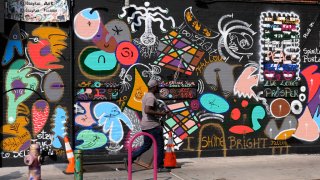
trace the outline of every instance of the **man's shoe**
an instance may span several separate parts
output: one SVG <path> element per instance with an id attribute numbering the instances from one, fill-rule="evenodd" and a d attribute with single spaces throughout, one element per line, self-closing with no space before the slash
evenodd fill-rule
<path id="1" fill-rule="evenodd" d="M 158 168 L 158 173 L 165 172 L 171 172 L 171 170 L 167 168 Z"/>
<path id="2" fill-rule="evenodd" d="M 123 160 L 126 171 L 128 171 L 128 160 L 129 159 L 125 158 Z"/>

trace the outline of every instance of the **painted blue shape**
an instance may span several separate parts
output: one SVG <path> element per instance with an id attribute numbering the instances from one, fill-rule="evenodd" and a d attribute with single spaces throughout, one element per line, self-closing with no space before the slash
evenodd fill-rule
<path id="1" fill-rule="evenodd" d="M 113 103 L 107 102 L 102 102 L 97 104 L 94 108 L 94 115 L 98 121 L 99 126 L 103 126 L 103 132 L 107 134 L 108 132 L 109 134 L 109 140 L 110 140 L 115 143 L 119 143 L 123 138 L 124 133 L 121 121 L 123 121 L 128 127 L 128 128 L 132 130 L 133 128 L 132 122 L 130 120 L 126 115 L 122 113 L 119 107 Z"/>
<path id="2" fill-rule="evenodd" d="M 201 105 L 207 110 L 214 113 L 218 113 L 219 114 L 224 113 L 228 111 L 230 107 L 227 101 L 222 97 L 215 94 L 209 93 L 201 96 L 200 101 Z"/>
<path id="3" fill-rule="evenodd" d="M 259 120 L 263 120 L 266 115 L 265 109 L 261 106 L 255 106 L 253 110 L 251 115 L 253 127 L 251 128 L 254 129 L 256 131 L 261 128 L 261 126 L 259 122 Z"/>
<path id="4" fill-rule="evenodd" d="M 319 104 L 318 106 L 315 113 L 314 112 L 313 118 L 317 125 L 318 125 L 319 130 L 320 132 L 320 117 L 319 108 Z"/>
<path id="5" fill-rule="evenodd" d="M 115 68 L 117 64 L 117 60 L 115 54 L 116 53 L 110 53 L 100 50 L 99 51 L 95 51 L 91 53 L 85 58 L 84 63 L 86 66 L 92 70 L 97 71 L 107 70 L 111 70 Z"/>
<path id="6" fill-rule="evenodd" d="M 89 12 L 93 9 L 91 8 L 87 8 L 81 11 L 81 12 L 84 17 L 90 20 L 96 20 L 100 19 L 100 15 L 99 15 L 98 11 L 94 11 L 91 13 Z"/>
<path id="7" fill-rule="evenodd" d="M 58 136 L 64 137 L 66 133 L 65 132 L 65 128 L 64 124 L 65 124 L 68 117 L 66 112 L 65 109 L 60 106 L 57 106 L 55 110 L 55 114 L 53 116 L 54 126 L 53 130 L 54 134 L 53 141 L 52 143 L 53 147 L 57 148 L 61 148 L 62 146 L 58 138 Z"/>
<path id="8" fill-rule="evenodd" d="M 12 61 L 14 57 L 15 51 L 16 50 L 21 57 L 24 54 L 22 41 L 21 38 L 20 29 L 19 24 L 16 24 L 12 29 L 8 38 L 8 42 L 7 43 L 2 61 L 2 64 L 3 66 L 8 64 Z"/>

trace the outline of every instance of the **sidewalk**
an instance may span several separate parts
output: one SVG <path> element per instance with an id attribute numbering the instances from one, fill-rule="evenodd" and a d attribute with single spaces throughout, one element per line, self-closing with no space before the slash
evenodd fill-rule
<path id="1" fill-rule="evenodd" d="M 161 180 L 271 180 L 320 180 L 320 155 L 278 155 L 276 156 L 246 156 L 230 157 L 194 158 L 178 159 L 177 162 L 183 166 L 181 168 L 173 169 L 171 173 L 162 173 L 158 174 L 158 179 Z M 88 165 L 84 166 L 85 171 L 84 175 L 84 179 L 89 180 L 127 180 L 127 173 L 124 169 L 124 164 L 101 164 L 99 165 Z M 66 164 L 55 164 L 51 165 L 42 165 L 42 176 L 43 180 L 72 180 L 74 179 L 73 175 L 65 175 L 61 172 L 65 169 Z M 27 180 L 27 166 L 22 167 L 0 168 L 0 180 Z M 133 179 L 140 180 L 152 180 L 153 178 L 152 170 L 142 170 L 138 166 L 134 166 L 135 171 L 133 174 Z"/>

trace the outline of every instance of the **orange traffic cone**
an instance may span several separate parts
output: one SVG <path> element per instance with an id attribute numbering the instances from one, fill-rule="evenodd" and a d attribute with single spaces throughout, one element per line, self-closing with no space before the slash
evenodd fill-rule
<path id="1" fill-rule="evenodd" d="M 164 163 L 164 167 L 171 168 L 172 168 L 176 167 L 177 162 L 176 161 L 176 156 L 174 152 L 174 146 L 172 137 L 172 133 L 170 130 L 169 135 L 168 141 L 166 146 L 167 146 L 165 154 Z"/>
<path id="2" fill-rule="evenodd" d="M 69 163 L 66 169 L 67 170 L 62 171 L 66 174 L 74 174 L 74 169 L 75 161 L 73 151 L 70 145 L 69 140 L 67 136 L 64 137 L 65 147 L 66 153 Z"/>

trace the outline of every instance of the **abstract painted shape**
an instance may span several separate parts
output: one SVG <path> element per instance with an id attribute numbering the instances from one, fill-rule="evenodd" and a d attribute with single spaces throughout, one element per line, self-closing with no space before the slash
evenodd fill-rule
<path id="1" fill-rule="evenodd" d="M 52 131 L 54 132 L 53 140 L 52 143 L 53 147 L 57 148 L 61 148 L 62 146 L 58 138 L 58 136 L 63 137 L 67 134 L 66 131 L 65 125 L 68 118 L 68 114 L 66 108 L 62 107 L 63 106 L 58 105 L 55 109 L 52 117 L 53 127 Z"/>
<path id="2" fill-rule="evenodd" d="M 127 106 L 133 109 L 138 111 L 142 111 L 142 99 L 145 93 L 148 92 L 148 88 L 137 69 L 135 69 L 135 77 L 134 86 L 132 89 L 131 95 L 128 101 Z"/>
<path id="3" fill-rule="evenodd" d="M 60 64 L 54 64 L 60 62 L 59 58 L 58 58 L 52 54 L 50 47 L 50 42 L 46 40 L 38 40 L 40 41 L 36 42 L 29 41 L 27 45 L 27 51 L 30 58 L 36 68 L 43 70 L 56 69 L 60 69 L 64 68 L 64 66 Z"/>
<path id="4" fill-rule="evenodd" d="M 41 132 L 45 125 L 48 119 L 50 111 L 50 108 L 48 102 L 44 100 L 38 100 L 33 104 L 32 109 L 32 121 L 33 131 L 33 135 L 35 138 L 37 134 Z"/>
<path id="5" fill-rule="evenodd" d="M 77 136 L 76 137 L 77 144 L 81 144 L 76 146 L 77 149 L 88 150 L 96 149 L 101 147 L 105 145 L 107 143 L 107 139 L 106 135 L 100 132 L 95 132 L 92 130 L 84 130 L 80 132 L 79 132 Z M 79 141 L 84 141 L 81 143 L 79 143 Z"/>
<path id="6" fill-rule="evenodd" d="M 281 124 L 280 128 L 278 128 L 276 121 L 280 121 L 279 120 L 271 119 L 268 123 L 264 131 L 265 135 L 271 139 L 278 140 L 285 140 L 290 138 L 296 130 L 298 122 L 295 116 L 291 115 L 287 115 L 289 116 L 285 117 Z"/>
<path id="7" fill-rule="evenodd" d="M 318 139 L 319 137 L 319 129 L 317 124 L 313 118 L 308 107 L 306 107 L 303 113 L 299 119 L 298 120 L 298 126 L 296 131 L 293 135 L 293 137 L 303 141 L 312 142 Z"/>
<path id="8" fill-rule="evenodd" d="M 28 149 L 31 144 L 31 135 L 27 128 L 26 127 L 29 123 L 30 121 L 28 117 L 30 115 L 30 111 L 28 107 L 27 106 L 23 104 L 19 104 L 17 108 L 17 112 L 16 117 L 17 117 L 14 122 L 15 123 L 7 124 L 3 125 L 1 134 L 5 135 L 3 141 L 1 142 L 2 150 L 6 152 L 18 152 L 23 151 Z"/>
<path id="9" fill-rule="evenodd" d="M 129 142 L 135 134 L 136 134 L 143 131 L 142 130 L 140 124 L 141 119 L 139 117 L 137 112 L 133 110 L 126 107 L 125 107 L 123 112 L 131 121 L 133 125 L 133 129 L 129 132 L 131 133 L 127 133 L 126 138 L 125 146 L 127 150 L 129 143 Z M 133 149 L 135 149 L 143 145 L 144 140 L 143 136 L 139 136 L 134 140 L 132 145 Z"/>
<path id="10" fill-rule="evenodd" d="M 221 114 L 219 113 L 224 113 L 228 111 L 230 106 L 229 105 L 227 101 L 222 97 L 215 94 L 208 93 L 201 96 L 200 101 L 201 105 L 207 110 L 211 112 Z"/>
<path id="11" fill-rule="evenodd" d="M 8 38 L 8 42 L 7 43 L 2 61 L 2 66 L 4 66 L 8 64 L 12 61 L 14 57 L 15 51 L 21 56 L 24 54 L 22 41 L 20 32 L 20 28 L 19 23 L 18 23 L 13 26 L 13 27 Z"/>
<path id="12" fill-rule="evenodd" d="M 82 108 L 84 112 L 82 113 L 77 113 L 75 116 L 75 122 L 80 125 L 82 126 L 89 127 L 93 125 L 94 124 L 96 124 L 96 122 L 92 116 L 91 113 L 91 102 L 80 102 L 78 105 Z"/>
<path id="13" fill-rule="evenodd" d="M 130 42 L 122 42 L 117 46 L 116 53 L 116 57 L 120 64 L 125 65 L 131 65 L 135 63 L 136 63 L 139 58 L 139 52 L 137 47 Z"/>
<path id="14" fill-rule="evenodd" d="M 244 125 L 234 125 L 236 126 L 232 126 L 229 130 L 231 133 L 238 134 L 243 134 L 241 135 L 245 134 L 248 134 L 254 132 L 254 131 L 251 127 Z"/>
<path id="15" fill-rule="evenodd" d="M 41 40 L 39 41 L 45 40 L 49 42 L 48 46 L 44 46 L 41 49 L 40 55 L 46 55 L 50 53 L 51 54 L 57 58 L 64 57 L 62 56 L 63 52 L 62 51 L 67 48 L 67 43 L 66 41 L 68 37 L 68 34 L 64 31 L 58 27 L 44 26 L 40 26 L 32 31 L 32 35 L 39 38 Z"/>
<path id="16" fill-rule="evenodd" d="M 235 96 L 236 94 L 240 99 L 240 97 L 249 98 L 249 99 L 253 97 L 255 99 L 258 101 L 258 98 L 256 94 L 252 89 L 253 87 L 258 86 L 259 78 L 258 79 L 258 74 L 253 75 L 258 69 L 258 68 L 253 66 L 249 66 L 247 67 L 246 67 L 239 77 L 235 83 L 233 91 Z"/>
<path id="17" fill-rule="evenodd" d="M 197 131 L 200 126 L 200 122 L 199 119 L 193 111 L 191 110 L 190 105 L 188 101 L 184 101 L 182 102 L 170 104 L 167 106 L 170 111 L 174 114 L 173 116 L 164 121 L 165 122 L 164 124 L 166 128 L 167 129 L 173 132 L 174 141 L 177 145 L 178 142 L 180 142 L 186 138 L 193 133 Z"/>
<path id="18" fill-rule="evenodd" d="M 158 57 L 154 63 L 169 69 L 183 73 L 187 75 L 192 75 L 195 70 L 201 59 L 205 54 L 205 52 L 201 50 L 196 46 L 186 39 L 181 36 L 177 31 L 172 31 L 161 39 L 158 46 L 158 54 L 157 52 Z"/>
<path id="19" fill-rule="evenodd" d="M 236 66 L 231 65 L 224 62 L 213 62 L 208 65 L 203 72 L 204 79 L 207 84 L 211 86 L 213 90 L 217 91 L 221 91 L 225 96 L 229 96 L 233 91 L 235 81 L 234 78 L 234 69 Z"/>
<path id="20" fill-rule="evenodd" d="M 86 8 L 77 13 L 74 19 L 74 31 L 77 37 L 84 40 L 90 40 L 98 33 L 101 21 L 100 15 L 98 11 L 93 11 L 92 8 Z"/>
<path id="21" fill-rule="evenodd" d="M 260 129 L 261 127 L 260 123 L 258 122 L 264 119 L 266 115 L 266 113 L 265 109 L 261 106 L 255 106 L 253 109 L 251 116 L 252 122 L 253 127 L 251 128 L 254 129 L 256 131 Z"/>
<path id="22" fill-rule="evenodd" d="M 320 105 L 318 105 L 318 106 L 315 113 L 314 112 L 313 118 L 317 124 L 320 132 L 320 114 L 319 109 Z"/>
<path id="23" fill-rule="evenodd" d="M 217 32 L 212 30 L 206 26 L 202 23 L 200 23 L 198 19 L 195 16 L 192 11 L 192 7 L 188 7 L 184 12 L 184 20 L 185 22 L 192 31 L 198 35 L 200 35 L 206 38 L 211 39 L 218 37 L 220 33 Z"/>
<path id="24" fill-rule="evenodd" d="M 94 114 L 95 118 L 100 120 L 98 122 L 99 126 L 103 126 L 103 132 L 105 133 L 109 133 L 109 138 L 112 142 L 117 143 L 119 143 L 123 138 L 124 133 L 123 131 L 123 127 L 121 122 L 122 120 L 125 125 L 127 125 L 130 130 L 134 129 L 133 128 L 132 122 L 130 120 L 125 114 L 123 114 L 118 106 L 112 103 L 108 102 L 102 102 L 97 104 L 94 108 Z"/>
<path id="25" fill-rule="evenodd" d="M 65 86 L 61 77 L 57 72 L 51 72 L 45 76 L 43 87 L 46 98 L 49 102 L 59 102 L 63 96 L 64 94 L 64 86 Z"/>
<path id="26" fill-rule="evenodd" d="M 233 120 L 239 120 L 239 119 L 241 116 L 241 112 L 239 108 L 235 108 L 231 111 L 231 115 L 230 115 Z"/>
<path id="27" fill-rule="evenodd" d="M 115 53 L 109 53 L 98 49 L 94 47 L 88 47 L 84 49 L 83 49 L 79 56 L 78 62 L 79 64 L 80 69 L 84 76 L 91 79 L 105 79 L 112 78 L 117 71 L 118 69 L 118 63 L 116 58 Z"/>
<path id="28" fill-rule="evenodd" d="M 116 49 L 119 43 L 126 41 L 131 42 L 131 35 L 130 30 L 126 23 L 125 22 L 121 20 L 116 19 L 110 21 L 105 25 L 102 24 L 104 23 L 100 23 L 100 26 L 97 33 L 93 38 L 92 40 L 99 49 L 104 51 L 107 52 L 111 53 L 115 52 Z"/>
<path id="29" fill-rule="evenodd" d="M 271 115 L 277 118 L 280 118 L 285 117 L 290 113 L 291 109 L 289 102 L 286 99 L 280 98 L 273 100 L 270 105 L 270 109 Z"/>
<path id="30" fill-rule="evenodd" d="M 36 90 L 38 87 L 39 82 L 38 82 L 37 78 L 28 75 L 31 71 L 31 69 L 24 69 L 20 71 L 20 69 L 26 65 L 26 64 L 25 60 L 21 59 L 17 60 L 11 64 L 7 73 L 5 86 L 5 90 L 9 92 L 6 93 L 7 99 L 7 120 L 10 124 L 14 122 L 16 118 L 16 114 L 18 105 L 27 99 L 34 93 L 32 90 Z"/>
<path id="31" fill-rule="evenodd" d="M 308 87 L 309 94 L 308 97 L 308 102 L 310 102 L 316 94 L 318 90 L 320 87 L 320 73 L 315 71 L 319 70 L 317 65 L 311 65 L 300 72 L 305 77 Z"/>

